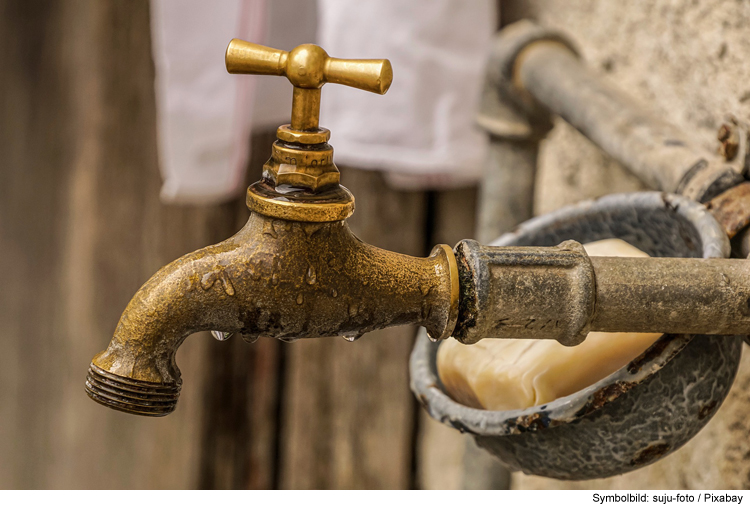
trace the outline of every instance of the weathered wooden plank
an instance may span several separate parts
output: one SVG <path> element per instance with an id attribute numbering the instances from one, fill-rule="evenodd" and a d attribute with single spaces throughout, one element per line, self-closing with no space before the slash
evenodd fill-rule
<path id="1" fill-rule="evenodd" d="M 121 312 L 137 288 L 164 263 L 210 242 L 209 229 L 227 224 L 226 209 L 164 208 L 158 198 L 160 182 L 155 145 L 153 70 L 151 60 L 148 1 L 100 2 L 94 0 L 70 2 L 0 1 L 0 158 L 0 270 L 5 274 L 0 294 L 0 348 L 5 355 L 0 365 L 0 488 L 193 488 L 197 482 L 203 381 L 201 372 L 206 336 L 190 338 L 178 355 L 185 383 L 180 403 L 172 417 L 158 419 L 142 418 L 111 411 L 88 400 L 82 387 L 90 357 L 106 346 Z"/>
<path id="2" fill-rule="evenodd" d="M 435 421 L 420 407 L 419 416 L 419 432 L 416 451 L 417 457 L 417 487 L 425 489 L 458 489 L 462 488 L 464 473 L 463 462 L 465 447 L 465 436 L 453 429 Z M 433 194 L 434 200 L 432 228 L 430 232 L 430 246 L 441 243 L 453 246 L 462 239 L 469 239 L 475 236 L 478 193 L 475 187 L 437 192 Z"/>
<path id="3" fill-rule="evenodd" d="M 280 341 L 263 337 L 253 344 L 247 344 L 237 335 L 226 342 L 215 342 L 209 349 L 204 366 L 205 372 L 204 412 L 202 428 L 199 487 L 207 489 L 272 489 L 275 483 L 278 440 L 278 408 L 280 359 Z M 259 132 L 252 138 L 250 159 L 248 169 L 248 183 L 259 179 L 263 165 L 270 153 L 271 145 L 275 138 L 275 131 Z M 244 225 L 250 214 L 242 198 L 232 206 L 235 213 L 233 233 Z M 229 233 L 218 235 L 223 225 L 217 224 L 212 241 L 217 242 L 229 237 Z"/>
<path id="4" fill-rule="evenodd" d="M 281 434 L 280 483 L 283 488 L 406 488 L 411 485 L 413 456 L 414 402 L 408 387 L 407 363 L 414 336 L 414 328 L 399 327 L 371 333 L 351 344 L 340 338 L 304 340 L 285 345 L 287 367 L 283 399 L 283 418 Z M 357 209 L 350 223 L 355 233 L 366 242 L 391 250 L 422 256 L 425 200 L 424 193 L 398 192 L 389 188 L 379 173 L 342 168 L 342 181 L 357 196 Z"/>
<path id="5" fill-rule="evenodd" d="M 321 487 L 402 488 L 414 486 L 415 403 L 408 389 L 407 363 L 415 329 L 397 328 L 367 335 L 353 345 L 336 338 L 283 345 L 264 339 L 255 344 L 212 342 L 207 334 L 191 337 L 177 355 L 185 386 L 176 412 L 165 419 L 148 419 L 115 412 L 88 401 L 82 389 L 90 356 L 107 345 L 121 312 L 136 289 L 161 266 L 187 252 L 225 238 L 248 217 L 241 201 L 207 209 L 163 207 L 158 198 L 160 180 L 156 156 L 153 83 L 147 1 L 105 2 L 82 0 L 60 3 L 0 0 L 0 146 L 0 269 L 5 275 L 0 292 L 0 433 L 0 488 L 96 488 L 275 487 Z M 357 194 L 357 212 L 350 222 L 361 239 L 385 248 L 415 255 L 425 254 L 425 194 L 396 192 L 387 187 L 379 174 L 345 169 L 343 182 Z M 255 142 L 255 160 L 264 161 L 271 141 Z M 435 239 L 453 244 L 462 235 Z M 454 224 L 451 211 L 442 226 Z"/>

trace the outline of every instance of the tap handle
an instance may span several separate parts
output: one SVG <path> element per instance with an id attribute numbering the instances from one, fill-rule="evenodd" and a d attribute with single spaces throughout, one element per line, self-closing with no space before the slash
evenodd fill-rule
<path id="1" fill-rule="evenodd" d="M 232 74 L 275 75 L 285 75 L 285 71 L 289 53 L 285 51 L 279 50 L 264 46 L 247 42 L 237 39 L 232 39 L 226 51 L 225 60 L 227 71 Z"/>
<path id="2" fill-rule="evenodd" d="M 275 49 L 233 38 L 227 49 L 225 59 L 227 71 L 234 74 L 278 75 L 287 77 L 294 87 L 291 129 L 306 132 L 312 132 L 318 129 L 320 98 L 320 88 L 326 83 L 336 83 L 384 95 L 391 84 L 393 75 L 390 62 L 386 59 L 340 59 L 330 57 L 321 47 L 311 44 L 303 44 L 288 52 Z"/>

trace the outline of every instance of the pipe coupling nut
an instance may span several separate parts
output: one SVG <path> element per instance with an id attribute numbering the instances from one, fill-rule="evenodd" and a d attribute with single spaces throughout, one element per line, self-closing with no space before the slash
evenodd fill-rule
<path id="1" fill-rule="evenodd" d="M 595 273 L 590 259 L 582 245 L 575 241 L 566 241 L 555 247 L 506 247 L 484 246 L 472 240 L 463 240 L 455 247 L 461 288 L 458 320 L 454 336 L 463 343 L 472 344 L 484 338 L 516 338 L 555 339 L 564 345 L 571 346 L 581 343 L 588 333 L 595 307 Z"/>

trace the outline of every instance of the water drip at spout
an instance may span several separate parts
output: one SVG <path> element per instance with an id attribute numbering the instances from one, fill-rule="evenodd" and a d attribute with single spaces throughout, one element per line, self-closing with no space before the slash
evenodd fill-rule
<path id="1" fill-rule="evenodd" d="M 233 334 L 234 333 L 229 333 L 221 331 L 213 330 L 212 329 L 211 334 L 216 340 L 223 341 L 225 341 L 229 339 Z"/>
<path id="2" fill-rule="evenodd" d="M 247 343 L 251 344 L 257 341 L 259 337 L 258 335 L 251 334 L 245 333 L 241 333 L 241 338 Z"/>
<path id="3" fill-rule="evenodd" d="M 342 335 L 342 336 L 345 340 L 349 342 L 353 342 L 359 339 L 363 334 L 364 333 L 354 332 L 350 332 Z"/>

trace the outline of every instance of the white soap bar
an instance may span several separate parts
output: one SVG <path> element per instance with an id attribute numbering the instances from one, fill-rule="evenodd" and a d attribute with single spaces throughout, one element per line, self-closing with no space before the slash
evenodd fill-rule
<path id="1" fill-rule="evenodd" d="M 505 339 L 484 339 L 473 345 L 465 345 L 453 339 L 446 340 L 440 346 L 437 359 L 439 376 L 449 395 L 458 402 L 471 407 L 492 410 L 522 409 L 543 404 L 576 392 L 602 379 L 625 365 L 645 351 L 661 334 L 619 333 L 595 333 L 588 334 L 583 343 L 573 347 L 566 347 L 553 340 Z M 619 239 L 608 239 L 583 245 L 588 254 L 594 256 L 646 257 L 644 252 Z"/>

